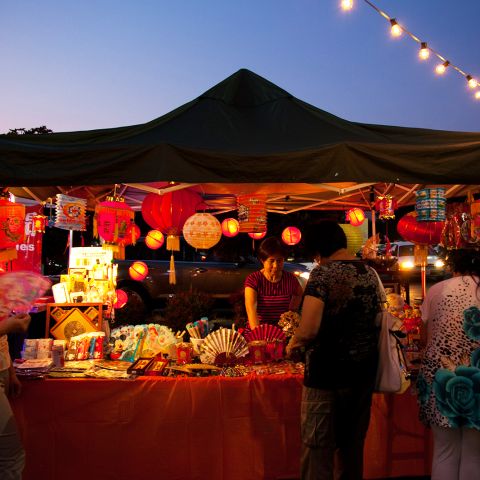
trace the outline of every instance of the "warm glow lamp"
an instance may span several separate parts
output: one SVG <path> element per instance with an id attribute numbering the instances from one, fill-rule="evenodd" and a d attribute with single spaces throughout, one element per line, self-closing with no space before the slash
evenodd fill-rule
<path id="1" fill-rule="evenodd" d="M 349 221 L 352 226 L 360 226 L 365 220 L 365 215 L 364 211 L 360 208 L 355 207 L 347 211 L 346 216 L 346 220 Z"/>
<path id="2" fill-rule="evenodd" d="M 391 35 L 394 37 L 399 37 L 402 33 L 402 29 L 395 19 L 390 19 L 391 29 Z"/>
<path id="3" fill-rule="evenodd" d="M 239 224 L 237 220 L 233 218 L 228 218 L 223 220 L 221 226 L 223 235 L 230 238 L 235 237 L 239 232 Z"/>
<path id="4" fill-rule="evenodd" d="M 422 60 L 426 60 L 428 59 L 430 55 L 430 51 L 428 47 L 426 42 L 421 42 L 421 46 L 419 52 L 419 58 Z"/>
<path id="5" fill-rule="evenodd" d="M 117 289 L 115 293 L 116 297 L 116 300 L 113 306 L 114 308 L 118 309 L 123 308 L 126 304 L 128 300 L 128 295 L 125 291 L 121 289 Z"/>
<path id="6" fill-rule="evenodd" d="M 284 229 L 281 236 L 283 242 L 288 245 L 291 246 L 295 245 L 299 243 L 301 239 L 301 232 L 297 227 L 289 226 Z"/>
<path id="7" fill-rule="evenodd" d="M 145 238 L 145 243 L 147 247 L 153 250 L 159 249 L 159 248 L 163 246 L 165 239 L 165 238 L 162 232 L 158 230 L 150 230 L 147 234 Z"/>
<path id="8" fill-rule="evenodd" d="M 449 61 L 445 61 L 444 63 L 441 63 L 436 66 L 435 71 L 438 75 L 443 75 L 446 71 L 446 70 L 450 63 Z"/>
<path id="9" fill-rule="evenodd" d="M 248 233 L 249 237 L 255 240 L 259 240 L 264 238 L 266 235 L 267 231 L 263 231 L 265 232 L 250 232 Z"/>
<path id="10" fill-rule="evenodd" d="M 141 281 L 147 277 L 148 273 L 148 266 L 143 262 L 139 261 L 135 261 L 129 268 L 129 272 L 130 278 L 137 281 Z"/>

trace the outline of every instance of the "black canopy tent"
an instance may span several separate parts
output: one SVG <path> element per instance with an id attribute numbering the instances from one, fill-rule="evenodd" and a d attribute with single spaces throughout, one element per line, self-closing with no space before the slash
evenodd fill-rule
<path id="1" fill-rule="evenodd" d="M 466 191 L 465 185 L 480 184 L 480 133 L 457 132 L 365 124 L 347 121 L 301 101 L 267 80 L 246 69 L 241 69 L 192 101 L 159 118 L 145 124 L 100 130 L 17 136 L 0 135 L 0 185 L 23 188 L 15 189 L 17 194 L 27 194 L 39 201 L 52 195 L 52 190 L 38 187 L 61 186 L 60 190 L 74 193 L 81 186 L 87 186 L 89 195 L 96 200 L 110 190 L 113 184 L 124 184 L 133 202 L 141 202 L 141 190 L 164 191 L 165 184 L 156 182 L 175 182 L 174 188 L 182 188 L 182 183 L 193 184 L 219 208 L 227 208 L 228 196 L 240 191 L 267 191 L 271 208 L 286 212 L 302 208 L 332 208 L 330 204 L 364 202 L 365 190 L 375 184 L 377 191 L 387 192 L 399 187 L 403 202 L 412 201 L 414 189 L 422 185 L 449 184 L 449 194 L 461 195 Z M 282 198 L 288 198 L 291 203 L 286 208 Z"/>

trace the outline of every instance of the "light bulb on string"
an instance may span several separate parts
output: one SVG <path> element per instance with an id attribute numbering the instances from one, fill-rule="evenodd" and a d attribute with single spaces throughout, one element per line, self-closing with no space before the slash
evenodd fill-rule
<path id="1" fill-rule="evenodd" d="M 445 61 L 445 62 L 438 64 L 435 68 L 435 72 L 439 75 L 443 75 L 446 71 L 446 70 L 450 63 L 449 61 Z"/>
<path id="2" fill-rule="evenodd" d="M 402 33 L 402 29 L 395 19 L 390 19 L 391 29 L 391 35 L 394 37 L 399 37 Z"/>
<path id="3" fill-rule="evenodd" d="M 467 75 L 466 77 L 467 83 L 468 81 L 468 86 L 472 89 L 476 88 L 478 85 L 478 81 L 470 75 Z"/>
<path id="4" fill-rule="evenodd" d="M 430 55 L 430 51 L 428 47 L 426 42 L 421 42 L 421 46 L 418 54 L 420 59 L 422 60 L 426 60 L 428 59 Z"/>
<path id="5" fill-rule="evenodd" d="M 341 3 L 341 7 L 344 11 L 348 11 L 353 9 L 353 0 L 342 0 Z"/>
<path id="6" fill-rule="evenodd" d="M 480 100 L 480 90 L 477 90 L 474 95 L 474 96 L 476 100 Z"/>

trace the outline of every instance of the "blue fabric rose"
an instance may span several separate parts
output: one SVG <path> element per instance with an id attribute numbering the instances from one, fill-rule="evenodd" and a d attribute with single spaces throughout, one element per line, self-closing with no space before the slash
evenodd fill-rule
<path id="1" fill-rule="evenodd" d="M 471 357 L 471 366 L 473 367 L 480 368 L 480 348 L 478 348 L 472 352 Z"/>
<path id="2" fill-rule="evenodd" d="M 463 327 L 466 334 L 470 339 L 476 340 L 480 340 L 480 311 L 477 307 L 473 306 L 465 310 L 463 314 L 464 318 Z"/>
<path id="3" fill-rule="evenodd" d="M 473 428 L 480 429 L 480 369 L 475 367 L 465 366 L 458 366 L 454 372 L 444 369 L 440 369 L 436 372 L 433 387 L 436 401 L 436 405 L 440 413 L 448 418 L 449 422 L 452 427 L 458 427 L 465 426 Z"/>
<path id="4" fill-rule="evenodd" d="M 427 381 L 423 374 L 421 373 L 417 376 L 416 386 L 418 399 L 420 403 L 422 406 L 426 404 L 429 398 L 431 390 L 431 386 Z"/>

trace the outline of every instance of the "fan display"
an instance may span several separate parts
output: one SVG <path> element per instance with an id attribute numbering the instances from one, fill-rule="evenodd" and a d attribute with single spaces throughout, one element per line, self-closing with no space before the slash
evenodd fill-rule
<path id="1" fill-rule="evenodd" d="M 203 344 L 203 352 L 200 356 L 202 363 L 218 365 L 224 365 L 233 364 L 237 362 L 239 358 L 244 357 L 249 353 L 248 349 L 247 342 L 243 336 L 234 330 L 225 328 L 221 328 L 207 335 Z"/>
<path id="2" fill-rule="evenodd" d="M 285 341 L 286 337 L 284 332 L 278 327 L 274 325 L 268 324 L 262 324 L 244 334 L 247 342 L 262 340 L 267 342 L 279 340 L 280 341 Z"/>

